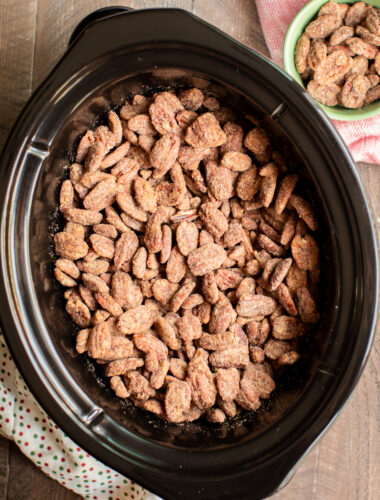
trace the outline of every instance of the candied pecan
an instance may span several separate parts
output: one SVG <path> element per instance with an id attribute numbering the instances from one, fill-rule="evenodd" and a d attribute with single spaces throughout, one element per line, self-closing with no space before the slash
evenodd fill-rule
<path id="1" fill-rule="evenodd" d="M 250 344 L 259 345 L 263 345 L 266 341 L 270 332 L 270 324 L 266 318 L 260 322 L 256 321 L 251 321 L 247 324 L 246 329 L 246 333 L 248 340 Z"/>
<path id="2" fill-rule="evenodd" d="M 352 6 L 350 6 L 345 17 L 345 22 L 347 26 L 355 26 L 361 22 L 365 17 L 367 12 L 367 6 L 364 2 L 360 1 L 359 2 L 355 2 Z"/>
<path id="3" fill-rule="evenodd" d="M 190 281 L 182 286 L 178 291 L 177 290 L 173 296 L 172 296 L 170 309 L 174 312 L 177 312 L 194 289 L 196 284 L 195 282 Z"/>
<path id="4" fill-rule="evenodd" d="M 240 316 L 253 317 L 260 315 L 264 315 L 265 316 L 271 314 L 274 310 L 276 306 L 276 301 L 272 298 L 261 295 L 243 294 L 239 299 L 236 309 L 237 312 Z"/>
<path id="5" fill-rule="evenodd" d="M 60 233 L 56 233 L 54 237 L 55 249 L 56 253 L 61 257 L 65 258 L 69 260 L 77 260 L 86 256 L 88 252 L 88 246 L 83 240 L 79 239 L 73 234 L 65 231 Z"/>
<path id="6" fill-rule="evenodd" d="M 208 422 L 215 423 L 223 423 L 226 419 L 226 414 L 219 408 L 212 408 L 206 412 L 206 418 Z"/>
<path id="7" fill-rule="evenodd" d="M 182 279 L 186 272 L 186 264 L 184 256 L 182 255 L 177 246 L 172 248 L 168 261 L 166 265 L 166 274 L 169 281 L 173 283 L 179 283 Z"/>
<path id="8" fill-rule="evenodd" d="M 199 339 L 202 333 L 202 329 L 200 321 L 197 317 L 190 313 L 182 317 L 177 320 L 178 333 L 185 343 L 190 342 L 195 339 Z"/>
<path id="9" fill-rule="evenodd" d="M 215 274 L 216 281 L 217 285 L 220 290 L 224 291 L 231 288 L 236 288 L 243 279 L 243 273 L 238 269 L 218 269 Z"/>
<path id="10" fill-rule="evenodd" d="M 279 357 L 277 361 L 279 366 L 288 365 L 292 365 L 300 359 L 300 354 L 295 351 L 290 351 L 283 354 Z"/>
<path id="11" fill-rule="evenodd" d="M 222 400 L 228 402 L 232 402 L 235 398 L 239 390 L 240 376 L 239 372 L 236 368 L 232 368 L 224 369 L 222 368 L 216 371 L 216 384 L 218 392 Z"/>
<path id="12" fill-rule="evenodd" d="M 243 172 L 247 170 L 251 167 L 252 163 L 251 159 L 248 155 L 238 151 L 227 151 L 224 155 L 221 161 L 222 166 L 234 171 L 239 172 Z"/>
<path id="13" fill-rule="evenodd" d="M 183 129 L 185 129 L 192 124 L 192 122 L 199 116 L 196 112 L 188 110 L 184 110 L 177 113 L 176 118 L 178 125 Z"/>
<path id="14" fill-rule="evenodd" d="M 82 354 L 87 351 L 88 338 L 91 331 L 90 329 L 83 329 L 78 332 L 76 339 L 76 349 L 79 354 Z"/>
<path id="15" fill-rule="evenodd" d="M 364 104 L 369 104 L 380 98 L 380 85 L 376 85 L 376 86 L 370 89 L 367 93 Z M 380 75 L 380 71 L 379 69 L 379 73 Z"/>
<path id="16" fill-rule="evenodd" d="M 114 258 L 114 265 L 116 270 L 120 269 L 123 265 L 125 263 L 130 261 L 139 247 L 139 243 L 136 235 L 133 230 L 128 229 L 128 231 L 124 232 L 115 243 Z"/>
<path id="17" fill-rule="evenodd" d="M 305 270 L 312 270 L 318 266 L 319 260 L 319 250 L 317 245 L 313 237 L 309 235 L 305 235 L 304 237 L 300 236 L 295 236 L 292 241 L 291 246 L 292 254 L 295 261 L 300 269 Z"/>
<path id="18" fill-rule="evenodd" d="M 206 176 L 206 183 L 209 190 L 216 199 L 221 201 L 228 200 L 232 196 L 233 192 L 233 185 L 232 181 L 231 170 L 227 168 L 217 165 L 216 162 L 211 161 L 207 163 L 205 168 Z"/>
<path id="19" fill-rule="evenodd" d="M 342 50 L 337 50 L 328 55 L 324 63 L 317 66 L 314 75 L 315 83 L 324 84 L 332 83 L 338 80 L 342 77 L 349 71 L 351 67 L 352 61 Z M 349 41 L 345 42 L 348 43 Z"/>
<path id="20" fill-rule="evenodd" d="M 85 164 L 84 166 L 86 171 L 90 172 L 94 172 L 100 169 L 101 164 L 107 152 L 106 147 L 103 142 L 97 142 L 90 147 L 86 156 Z"/>
<path id="21" fill-rule="evenodd" d="M 59 258 L 55 263 L 56 268 L 57 268 L 63 272 L 67 275 L 75 279 L 79 278 L 80 274 L 79 270 L 72 260 L 71 260 L 64 258 Z"/>
<path id="22" fill-rule="evenodd" d="M 220 294 L 219 299 L 212 309 L 209 325 L 209 332 L 215 334 L 222 333 L 228 329 L 234 322 L 236 318 L 236 313 L 233 308 L 231 303 L 227 298 Z"/>
<path id="23" fill-rule="evenodd" d="M 146 225 L 144 239 L 145 244 L 147 248 L 150 253 L 157 253 L 161 251 L 162 245 L 162 230 L 161 223 L 162 225 L 161 215 L 158 211 L 150 216 Z"/>
<path id="24" fill-rule="evenodd" d="M 214 270 L 219 268 L 227 256 L 226 252 L 222 246 L 215 244 L 209 244 L 201 247 L 197 249 L 190 253 L 187 260 L 188 265 L 192 273 L 197 276 L 203 276 L 208 273 Z"/>
<path id="25" fill-rule="evenodd" d="M 193 309 L 193 313 L 199 320 L 202 324 L 208 324 L 210 320 L 211 314 L 211 305 L 209 302 L 205 301 L 204 302 Z"/>
<path id="26" fill-rule="evenodd" d="M 274 338 L 281 340 L 286 340 L 295 338 L 305 332 L 305 326 L 299 319 L 288 316 L 279 316 L 273 321 L 272 330 L 272 334 Z"/>
<path id="27" fill-rule="evenodd" d="M 290 258 L 286 258 L 288 259 L 281 260 L 276 266 L 273 271 L 269 280 L 270 289 L 271 291 L 276 290 L 285 278 L 289 270 L 292 263 L 292 259 Z"/>
<path id="28" fill-rule="evenodd" d="M 141 305 L 130 309 L 125 312 L 119 317 L 118 326 L 121 332 L 126 334 L 137 333 L 143 332 L 149 329 L 153 324 L 157 316 L 157 313 L 145 305 Z"/>
<path id="29" fill-rule="evenodd" d="M 197 407 L 202 410 L 206 410 L 212 407 L 215 403 L 217 392 L 212 373 L 208 366 L 207 361 L 204 356 L 205 351 L 199 348 L 189 363 L 188 368 L 188 374 L 186 379 L 191 389 L 192 398 Z"/>
<path id="30" fill-rule="evenodd" d="M 64 213 L 66 220 L 76 223 L 84 225 L 92 225 L 99 224 L 102 219 L 102 215 L 99 211 L 90 210 L 75 208 L 69 208 L 64 211 Z"/>
<path id="31" fill-rule="evenodd" d="M 281 283 L 277 289 L 278 294 L 278 298 L 280 303 L 287 313 L 293 316 L 297 316 L 298 312 L 288 288 L 285 284 Z"/>
<path id="32" fill-rule="evenodd" d="M 342 105 L 348 108 L 358 108 L 363 105 L 367 95 L 367 92 L 370 87 L 370 83 L 367 77 L 363 75 L 359 75 L 351 80 L 347 80 L 343 87 L 341 92 L 339 96 L 339 99 Z"/>
<path id="33" fill-rule="evenodd" d="M 93 132 L 89 129 L 82 137 L 77 148 L 76 159 L 74 160 L 78 163 L 82 163 L 84 161 L 91 146 L 94 144 L 95 140 Z"/>
<path id="34" fill-rule="evenodd" d="M 156 392 L 150 385 L 148 380 L 142 375 L 136 371 L 130 371 L 125 374 L 124 379 L 127 388 L 130 393 L 136 398 L 140 400 L 146 400 L 150 398 L 155 396 Z"/>
<path id="35" fill-rule="evenodd" d="M 109 292 L 109 288 L 105 282 L 98 276 L 94 274 L 87 273 L 83 273 L 82 278 L 83 282 L 88 289 L 92 291 L 103 293 L 107 293 Z"/>
<path id="36" fill-rule="evenodd" d="M 372 33 L 379 35 L 380 31 L 380 20 L 379 11 L 373 7 L 371 6 L 367 6 L 367 15 L 365 21 L 365 23 L 369 31 Z"/>
<path id="37" fill-rule="evenodd" d="M 116 196 L 116 200 L 121 209 L 128 215 L 139 221 L 144 222 L 148 221 L 148 215 L 146 211 L 136 205 L 131 195 L 122 192 L 118 192 Z"/>
<path id="38" fill-rule="evenodd" d="M 67 287 L 75 287 L 77 283 L 76 282 L 76 281 L 56 267 L 54 270 L 54 275 L 56 279 L 60 282 L 62 286 Z"/>
<path id="39" fill-rule="evenodd" d="M 128 128 L 137 134 L 152 135 L 156 134 L 156 131 L 151 122 L 149 115 L 145 114 L 139 114 L 134 116 L 128 120 Z"/>
<path id="40" fill-rule="evenodd" d="M 93 292 L 83 285 L 79 285 L 79 293 L 83 301 L 86 305 L 91 311 L 95 311 L 98 308 L 96 299 L 95 298 Z"/>
<path id="41" fill-rule="evenodd" d="M 260 347 L 256 346 L 250 346 L 249 349 L 250 354 L 250 358 L 253 363 L 263 363 L 263 362 L 265 359 L 265 354 L 264 350 Z"/>
<path id="42" fill-rule="evenodd" d="M 258 370 L 251 364 L 244 372 L 242 376 L 241 383 L 241 387 L 254 387 L 261 398 L 268 399 L 275 388 L 275 383 L 273 379 L 266 373 L 260 370 Z"/>
<path id="43" fill-rule="evenodd" d="M 251 200 L 254 196 L 259 190 L 262 179 L 257 174 L 257 170 L 255 166 L 253 166 L 240 174 L 236 186 L 236 192 L 238 197 L 243 200 Z"/>
<path id="44" fill-rule="evenodd" d="M 111 131 L 107 126 L 101 125 L 94 130 L 95 143 L 98 144 L 103 144 L 106 153 L 115 146 L 115 139 L 114 135 Z"/>
<path id="45" fill-rule="evenodd" d="M 105 371 L 105 375 L 111 377 L 111 376 L 124 375 L 128 371 L 133 371 L 140 367 L 144 366 L 144 360 L 140 358 L 122 358 L 124 359 L 119 359 L 112 361 L 106 366 Z"/>
<path id="46" fill-rule="evenodd" d="M 171 358 L 170 360 L 170 364 L 169 371 L 177 378 L 181 380 L 184 380 L 187 374 L 187 369 L 188 365 L 186 361 L 182 359 L 176 358 Z"/>
<path id="47" fill-rule="evenodd" d="M 95 298 L 102 308 L 107 311 L 113 316 L 117 317 L 121 315 L 123 311 L 119 304 L 114 300 L 112 296 L 107 293 L 101 293 L 97 292 L 96 294 L 95 292 Z"/>
<path id="48" fill-rule="evenodd" d="M 160 257 L 160 262 L 161 264 L 165 264 L 169 258 L 170 256 L 172 245 L 172 232 L 169 226 L 163 224 L 162 229 L 162 245 Z"/>
<path id="49" fill-rule="evenodd" d="M 297 42 L 295 52 L 295 62 L 298 73 L 302 73 L 305 71 L 307 63 L 307 57 L 309 53 L 310 47 L 310 40 L 309 36 L 305 33 L 303 33 Z"/>
<path id="50" fill-rule="evenodd" d="M 261 128 L 257 127 L 257 128 L 251 130 L 246 136 L 244 141 L 244 145 L 256 156 L 262 154 L 264 154 L 267 149 L 269 145 L 269 139 L 265 131 Z"/>
<path id="51" fill-rule="evenodd" d="M 317 306 L 309 291 L 306 287 L 297 288 L 296 293 L 298 310 L 301 320 L 306 323 L 315 323 L 319 320 L 320 316 L 318 311 Z"/>
<path id="52" fill-rule="evenodd" d="M 135 198 L 137 202 L 141 207 L 144 211 L 153 213 L 157 210 L 156 195 L 154 191 L 149 182 L 148 182 L 140 177 L 137 177 L 134 182 L 134 188 Z"/>
<path id="53" fill-rule="evenodd" d="M 153 388 L 158 390 L 159 389 L 163 386 L 169 369 L 170 364 L 169 360 L 164 360 L 159 364 L 159 368 L 153 372 L 152 373 L 150 379 L 150 383 Z"/>
<path id="54" fill-rule="evenodd" d="M 330 106 L 334 106 L 338 104 L 338 95 L 341 90 L 339 86 L 333 83 L 325 84 L 319 84 L 312 79 L 308 84 L 307 89 L 308 93 L 315 99 L 325 105 Z"/>
<path id="55" fill-rule="evenodd" d="M 114 255 L 115 251 L 115 244 L 112 239 L 96 234 L 92 234 L 89 239 L 94 250 L 98 256 L 110 259 L 112 259 Z"/>
<path id="56" fill-rule="evenodd" d="M 341 43 L 354 35 L 354 28 L 351 26 L 342 26 L 333 32 L 331 36 L 329 41 L 331 45 L 336 45 Z"/>
<path id="57" fill-rule="evenodd" d="M 173 350 L 177 350 L 181 348 L 181 342 L 179 338 L 177 338 L 175 330 L 165 318 L 160 317 L 154 322 L 154 327 L 156 331 L 161 339 L 169 348 Z"/>
<path id="58" fill-rule="evenodd" d="M 102 323 L 93 327 L 89 335 L 87 347 L 87 351 L 89 356 L 95 358 L 102 358 L 111 346 L 112 342 L 112 337 L 108 327 L 107 323 Z"/>
<path id="59" fill-rule="evenodd" d="M 216 238 L 220 238 L 227 231 L 228 227 L 228 223 L 226 218 L 221 211 L 217 208 L 215 204 L 209 202 L 201 205 L 199 212 L 201 218 L 206 229 Z"/>
<path id="60" fill-rule="evenodd" d="M 138 333 L 133 335 L 133 341 L 137 349 L 144 352 L 146 354 L 146 358 L 149 354 L 154 354 L 155 359 L 159 363 L 163 361 L 167 358 L 168 353 L 168 349 L 166 345 L 160 340 L 156 337 L 150 333 Z M 145 357 L 146 368 L 147 366 L 148 371 L 153 371 L 157 370 L 159 366 L 158 363 L 155 367 L 154 366 L 155 370 L 150 370 L 147 364 L 147 360 Z M 146 307 L 145 305 L 140 307 Z"/>
<path id="61" fill-rule="evenodd" d="M 93 227 L 93 231 L 96 233 L 102 235 L 100 236 L 105 236 L 112 239 L 116 239 L 118 235 L 117 229 L 113 226 L 109 224 L 98 224 L 94 226 Z"/>
<path id="62" fill-rule="evenodd" d="M 317 219 L 315 214 L 310 204 L 304 199 L 298 195 L 292 194 L 290 198 L 290 204 L 297 212 L 300 218 L 303 219 L 310 229 L 314 231 L 317 229 Z"/>
<path id="63" fill-rule="evenodd" d="M 190 385 L 185 381 L 178 380 L 169 383 L 166 390 L 165 397 L 165 408 L 168 419 L 172 422 L 182 422 L 184 414 L 189 411 L 192 397 L 191 392 Z"/>
<path id="64" fill-rule="evenodd" d="M 345 41 L 347 45 L 355 54 L 362 55 L 369 59 L 374 59 L 378 53 L 378 49 L 375 46 L 368 43 L 360 38 L 356 37 L 353 37 Z"/>
<path id="65" fill-rule="evenodd" d="M 59 207 L 60 210 L 63 211 L 66 209 L 70 208 L 73 206 L 74 196 L 74 191 L 73 186 L 71 181 L 67 179 L 63 182 L 60 190 Z"/>
<path id="66" fill-rule="evenodd" d="M 201 106 L 203 102 L 204 96 L 201 90 L 194 88 L 190 88 L 192 89 L 182 90 L 179 94 L 179 99 L 185 109 L 193 111 L 197 110 Z"/>
<path id="67" fill-rule="evenodd" d="M 101 163 L 99 168 L 102 169 L 106 169 L 114 165 L 124 158 L 127 154 L 130 148 L 130 144 L 129 142 L 125 142 L 122 144 L 113 151 L 104 157 Z"/>
<path id="68" fill-rule="evenodd" d="M 240 369 L 244 368 L 248 366 L 250 361 L 249 358 L 249 353 L 248 346 L 241 345 L 237 346 L 229 347 L 227 349 L 216 351 L 211 354 L 209 358 L 210 364 L 215 368 L 236 368 Z"/>
<path id="69" fill-rule="evenodd" d="M 151 164 L 155 169 L 153 173 L 153 178 L 159 178 L 165 175 L 166 172 L 168 172 L 174 163 L 177 157 L 180 143 L 180 140 L 178 136 L 174 134 L 166 134 L 157 141 L 151 151 L 150 156 L 150 160 Z"/>
<path id="70" fill-rule="evenodd" d="M 340 25 L 340 21 L 335 14 L 325 14 L 320 16 L 319 16 L 306 27 L 305 32 L 308 36 L 314 39 L 318 39 L 327 37 L 337 29 Z"/>
<path id="71" fill-rule="evenodd" d="M 91 322 L 93 326 L 103 323 L 110 317 L 110 313 L 107 311 L 102 310 L 98 309 L 100 310 L 96 310 L 91 319 Z"/>
<path id="72" fill-rule="evenodd" d="M 183 221 L 178 225 L 176 232 L 176 238 L 178 247 L 183 256 L 187 256 L 194 250 L 197 248 L 199 235 L 198 230 L 196 226 L 193 222 Z"/>
<path id="73" fill-rule="evenodd" d="M 236 332 L 236 330 L 231 329 L 230 331 L 226 331 L 219 333 L 211 334 L 203 333 L 200 338 L 198 345 L 204 349 L 213 351 L 216 350 L 223 350 L 229 347 L 236 345 L 241 345 L 246 344 L 246 340 L 244 332 Z"/>
<path id="74" fill-rule="evenodd" d="M 109 263 L 107 260 L 101 259 L 96 258 L 95 260 L 85 261 L 78 261 L 77 264 L 79 270 L 86 273 L 98 275 L 102 274 L 107 272 L 109 268 Z"/>
<path id="75" fill-rule="evenodd" d="M 277 359 L 285 353 L 291 350 L 289 343 L 283 340 L 271 339 L 265 344 L 264 350 L 265 354 L 268 358 L 273 360 Z"/>
<path id="76" fill-rule="evenodd" d="M 130 392 L 126 389 L 125 385 L 120 376 L 112 376 L 110 379 L 110 386 L 113 391 L 114 391 L 116 396 L 122 398 L 127 398 L 130 396 Z"/>
<path id="77" fill-rule="evenodd" d="M 179 111 L 184 110 L 183 106 L 177 97 L 172 92 L 161 92 L 156 95 L 153 102 L 149 107 L 149 112 L 151 119 L 153 125 L 158 132 L 163 135 L 169 132 L 176 134 L 180 133 L 181 130 L 176 121 L 175 114 Z"/>
<path id="78" fill-rule="evenodd" d="M 206 148 L 213 147 L 217 147 L 223 144 L 226 140 L 226 136 L 215 117 L 212 113 L 204 113 L 195 120 L 186 131 L 185 139 L 188 144 L 194 147 L 201 147 Z"/>

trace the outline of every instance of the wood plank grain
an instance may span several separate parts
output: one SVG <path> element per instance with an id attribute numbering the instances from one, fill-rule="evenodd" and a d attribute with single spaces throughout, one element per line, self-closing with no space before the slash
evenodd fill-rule
<path id="1" fill-rule="evenodd" d="M 10 443 L 10 471 L 7 500 L 19 500 L 23 499 L 34 500 L 43 500 L 47 499 L 58 500 L 80 500 L 80 496 L 63 487 L 57 482 L 50 478 L 41 471 L 26 457 L 20 452 L 16 445 Z"/>
<path id="2" fill-rule="evenodd" d="M 35 89 L 47 75 L 65 51 L 71 34 L 74 29 L 81 20 L 87 15 L 97 9 L 104 7 L 116 5 L 121 6 L 127 6 L 135 9 L 139 9 L 153 7 L 178 7 L 190 10 L 192 5 L 192 0 L 165 0 L 161 1 L 151 0 L 121 0 L 116 2 L 113 0 L 89 0 L 85 2 L 74 0 L 69 0 L 62 2 L 55 2 L 51 0 L 38 0 L 38 6 L 35 49 L 35 58 L 33 78 L 33 89 Z"/>
<path id="3" fill-rule="evenodd" d="M 37 0 L 14 0 L 10 2 L 6 0 L 0 0 L 0 127 L 0 150 L 1 150 L 11 127 L 24 104 L 30 95 L 34 52 L 34 40 L 37 5 Z"/>
<path id="4" fill-rule="evenodd" d="M 9 441 L 0 436 L 0 499 L 5 500 L 7 496 L 8 485 L 9 471 Z"/>
<path id="5" fill-rule="evenodd" d="M 217 27 L 242 43 L 251 47 L 269 57 L 269 53 L 262 32 L 258 16 L 255 2 L 251 0 L 215 0 L 212 2 L 201 0 L 194 0 L 193 13 Z"/>

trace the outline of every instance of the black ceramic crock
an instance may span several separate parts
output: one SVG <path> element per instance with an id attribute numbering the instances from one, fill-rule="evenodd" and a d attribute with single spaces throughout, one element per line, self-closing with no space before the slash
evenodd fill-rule
<path id="1" fill-rule="evenodd" d="M 378 271 L 375 237 L 369 211 L 353 161 L 331 123 L 298 84 L 261 55 L 245 47 L 193 15 L 178 9 L 156 9 L 129 12 L 113 9 L 99 12 L 84 21 L 74 33 L 67 52 L 28 102 L 8 139 L 1 161 L 1 323 L 7 341 L 19 368 L 38 401 L 71 438 L 99 459 L 167 500 L 188 499 L 257 499 L 265 497 L 283 485 L 302 456 L 330 425 L 352 393 L 368 356 L 373 333 L 377 298 Z M 305 347 L 305 359 L 289 369 L 278 385 L 275 395 L 265 408 L 232 424 L 217 426 L 204 423 L 179 426 L 164 423 L 128 404 L 119 409 L 120 402 L 105 388 L 100 374 L 74 352 L 74 325 L 64 311 L 62 292 L 52 278 L 52 235 L 62 222 L 56 212 L 58 185 L 67 173 L 68 151 L 74 148 L 80 135 L 110 108 L 118 107 L 125 96 L 135 92 L 148 92 L 174 85 L 206 85 L 240 113 L 252 113 L 260 120 L 291 167 L 299 172 L 304 195 L 314 199 L 319 208 L 320 224 L 319 237 L 323 258 L 321 289 L 322 322 Z"/>

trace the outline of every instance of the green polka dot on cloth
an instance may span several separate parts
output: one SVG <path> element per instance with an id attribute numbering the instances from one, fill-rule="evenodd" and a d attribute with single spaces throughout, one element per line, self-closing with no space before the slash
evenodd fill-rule
<path id="1" fill-rule="evenodd" d="M 15 365 L 6 346 L 1 331 L 0 333 L 0 435 L 15 441 L 22 452 L 35 463 L 37 467 L 50 477 L 56 480 L 65 487 L 83 497 L 90 500 L 120 500 L 125 497 L 134 500 L 153 500 L 158 498 L 133 482 L 101 463 L 76 444 L 60 430 L 41 408 L 26 386 Z"/>

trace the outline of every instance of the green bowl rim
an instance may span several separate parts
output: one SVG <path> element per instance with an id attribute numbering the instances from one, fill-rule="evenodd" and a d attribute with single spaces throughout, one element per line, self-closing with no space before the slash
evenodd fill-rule
<path id="1" fill-rule="evenodd" d="M 295 47 L 298 39 L 294 32 L 298 29 L 299 24 L 303 24 L 303 21 L 306 17 L 308 22 L 312 19 L 322 5 L 329 0 L 310 0 L 303 8 L 299 10 L 289 26 L 286 33 L 283 46 L 283 62 L 285 71 L 291 76 L 306 90 L 299 74 L 295 67 L 294 58 Z M 331 119 L 342 121 L 353 121 L 360 120 L 372 117 L 380 113 L 380 102 L 375 102 L 363 107 L 359 109 L 349 109 L 336 106 L 332 107 L 326 106 L 314 99 L 315 101 Z M 368 4 L 378 7 L 378 1 L 363 0 Z M 339 3 L 353 3 L 357 0 L 335 0 Z"/>

